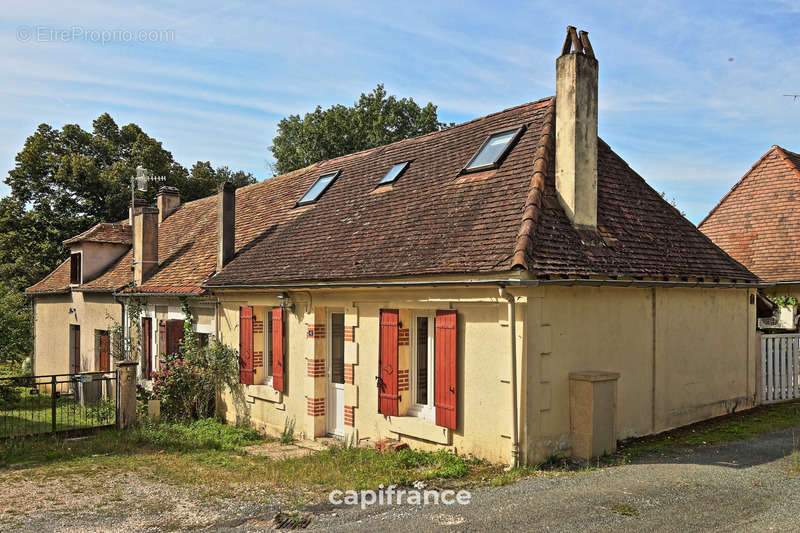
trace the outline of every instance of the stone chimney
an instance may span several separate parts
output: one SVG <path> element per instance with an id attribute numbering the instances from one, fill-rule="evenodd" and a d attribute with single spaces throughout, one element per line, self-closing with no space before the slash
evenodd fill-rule
<path id="1" fill-rule="evenodd" d="M 146 200 L 138 198 L 134 199 L 134 204 L 132 208 L 129 205 L 129 224 L 133 226 L 133 221 L 134 215 L 140 213 L 142 207 L 146 207 L 148 205 Z"/>
<path id="2" fill-rule="evenodd" d="M 584 31 L 576 32 L 576 27 L 568 26 L 562 54 L 556 61 L 556 151 L 555 180 L 559 199 L 569 218 L 576 227 L 592 229 L 597 228 L 597 145 L 598 113 L 598 64 L 588 37 L 588 33 Z"/>
<path id="3" fill-rule="evenodd" d="M 235 187 L 229 182 L 225 182 L 219 185 L 217 200 L 217 272 L 221 271 L 234 254 L 235 246 Z"/>
<path id="4" fill-rule="evenodd" d="M 168 186 L 164 186 L 159 189 L 157 197 L 157 207 L 159 211 L 159 215 L 158 220 L 159 224 L 174 212 L 180 205 L 180 195 L 177 188 Z"/>
<path id="5" fill-rule="evenodd" d="M 134 218 L 133 234 L 134 284 L 138 286 L 148 279 L 158 267 L 158 224 L 159 212 L 157 208 L 151 207 L 140 207 Z"/>

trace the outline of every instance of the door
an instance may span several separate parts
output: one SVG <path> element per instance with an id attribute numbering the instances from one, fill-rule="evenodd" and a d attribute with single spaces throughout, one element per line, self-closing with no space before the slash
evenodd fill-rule
<path id="1" fill-rule="evenodd" d="M 80 326 L 76 325 L 69 325 L 69 342 L 70 356 L 69 373 L 76 374 L 81 372 L 80 337 Z"/>
<path id="2" fill-rule="evenodd" d="M 327 403 L 326 412 L 328 433 L 339 436 L 344 436 L 344 314 L 335 312 L 330 314 L 329 322 L 330 326 L 330 339 L 328 347 L 327 376 Z"/>
<path id="3" fill-rule="evenodd" d="M 99 365 L 98 370 L 101 372 L 110 372 L 110 339 L 108 331 L 98 331 L 98 361 Z"/>

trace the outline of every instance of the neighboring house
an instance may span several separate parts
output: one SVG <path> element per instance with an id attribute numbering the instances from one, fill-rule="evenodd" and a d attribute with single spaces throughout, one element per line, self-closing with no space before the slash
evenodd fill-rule
<path id="1" fill-rule="evenodd" d="M 131 252 L 127 250 L 91 283 L 102 284 L 108 301 L 145 298 L 144 318 L 151 318 L 150 365 L 175 336 L 160 340 L 155 326 L 182 319 L 182 297 L 197 311 L 196 328 L 240 349 L 242 389 L 224 395 L 219 411 L 231 421 L 248 418 L 255 426 L 277 433 L 293 418 L 298 432 L 310 438 L 333 433 L 351 440 L 397 437 L 419 447 L 442 447 L 495 460 L 532 462 L 586 448 L 585 426 L 572 408 L 587 401 L 586 386 L 594 387 L 605 403 L 583 413 L 596 430 L 621 438 L 654 433 L 755 404 L 755 300 L 758 278 L 716 246 L 673 208 L 597 136 L 597 63 L 586 35 L 571 28 L 556 67 L 556 96 L 525 104 L 441 131 L 326 161 L 246 187 L 176 207 L 178 198 L 159 197 L 159 208 L 137 208 L 134 236 L 138 268 L 131 277 Z M 64 264 L 34 291 L 37 304 L 37 360 L 67 358 L 57 341 L 39 339 L 67 328 L 67 315 L 39 326 L 47 287 L 73 297 L 85 287 L 63 284 Z"/>
<path id="2" fill-rule="evenodd" d="M 230 421 L 248 415 L 253 424 L 278 433 L 291 418 L 306 437 L 334 434 L 349 439 L 396 437 L 420 447 L 443 447 L 496 460 L 540 461 L 552 453 L 568 453 L 587 440 L 570 405 L 586 399 L 577 383 L 590 383 L 609 394 L 606 405 L 594 411 L 595 429 L 626 437 L 650 434 L 755 405 L 755 330 L 757 277 L 714 245 L 597 137 L 597 64 L 586 35 L 571 28 L 556 67 L 556 97 L 528 103 L 438 132 L 338 158 L 237 191 L 235 201 L 260 204 L 259 235 L 233 255 L 221 254 L 223 268 L 205 284 L 219 298 L 219 338 L 241 349 L 243 408 L 226 396 L 223 411 Z"/>
<path id="3" fill-rule="evenodd" d="M 768 152 L 764 154 L 718 203 L 698 226 L 710 239 L 763 280 L 773 284 L 764 291 L 773 296 L 787 295 L 800 299 L 800 212 L 797 208 L 800 197 L 800 155 L 774 145 Z"/>

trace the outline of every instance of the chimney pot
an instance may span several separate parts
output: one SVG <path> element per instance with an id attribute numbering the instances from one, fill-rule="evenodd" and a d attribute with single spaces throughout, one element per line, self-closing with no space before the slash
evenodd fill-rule
<path id="1" fill-rule="evenodd" d="M 586 31 L 582 31 L 578 34 L 574 26 L 568 26 L 562 53 L 556 62 L 556 188 L 560 202 L 575 227 L 597 229 L 597 141 L 598 107 L 598 64 Z"/>
<path id="2" fill-rule="evenodd" d="M 235 248 L 235 188 L 231 182 L 224 182 L 219 185 L 217 197 L 217 272 L 221 271 L 234 254 Z"/>

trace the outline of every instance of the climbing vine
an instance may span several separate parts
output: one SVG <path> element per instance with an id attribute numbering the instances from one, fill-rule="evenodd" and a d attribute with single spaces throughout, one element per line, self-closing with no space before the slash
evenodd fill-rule
<path id="1" fill-rule="evenodd" d="M 786 308 L 793 307 L 798 305 L 798 300 L 796 297 L 787 295 L 782 295 L 778 296 L 768 296 L 769 300 L 778 306 Z"/>

